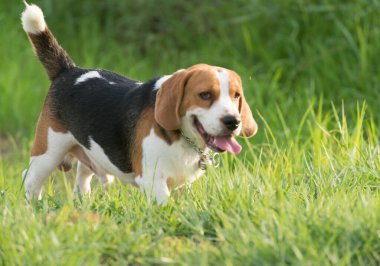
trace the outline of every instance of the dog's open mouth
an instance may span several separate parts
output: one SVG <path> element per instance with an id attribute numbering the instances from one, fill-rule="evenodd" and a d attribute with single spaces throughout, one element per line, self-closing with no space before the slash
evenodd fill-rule
<path id="1" fill-rule="evenodd" d="M 202 137 L 208 147 L 217 152 L 223 152 L 227 151 L 234 155 L 235 155 L 239 154 L 242 148 L 239 144 L 234 138 L 232 134 L 223 136 L 215 136 L 208 134 L 202 125 L 195 116 L 194 119 L 194 125 L 199 133 Z"/>

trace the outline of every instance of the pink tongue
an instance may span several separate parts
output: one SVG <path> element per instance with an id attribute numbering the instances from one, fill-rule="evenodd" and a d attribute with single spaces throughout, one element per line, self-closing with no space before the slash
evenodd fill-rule
<path id="1" fill-rule="evenodd" d="M 215 138 L 214 142 L 217 147 L 223 150 L 225 150 L 235 155 L 239 154 L 242 148 L 239 144 L 233 137 L 229 136 L 225 136 L 223 137 L 215 137 Z"/>

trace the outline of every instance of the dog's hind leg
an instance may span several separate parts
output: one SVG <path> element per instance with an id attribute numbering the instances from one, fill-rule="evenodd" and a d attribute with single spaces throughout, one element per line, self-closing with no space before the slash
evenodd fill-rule
<path id="1" fill-rule="evenodd" d="M 68 131 L 58 131 L 57 124 L 50 126 L 46 123 L 48 119 L 44 119 L 42 115 L 38 124 L 36 132 L 36 137 L 33 146 L 29 166 L 29 168 L 23 171 L 23 180 L 27 199 L 35 198 L 40 199 L 41 197 L 42 186 L 46 179 L 55 168 L 55 167 L 61 163 L 65 155 L 74 144 L 74 138 Z"/>
<path id="2" fill-rule="evenodd" d="M 91 192 L 91 185 L 90 185 L 92 178 L 94 174 L 92 170 L 84 164 L 79 161 L 78 162 L 77 169 L 77 173 L 76 180 L 74 188 L 74 193 L 78 193 L 79 192 L 82 194 L 90 194 Z"/>
<path id="3" fill-rule="evenodd" d="M 107 174 L 102 175 L 98 176 L 98 179 L 104 188 L 106 188 L 106 189 L 114 182 L 115 178 L 113 175 Z"/>

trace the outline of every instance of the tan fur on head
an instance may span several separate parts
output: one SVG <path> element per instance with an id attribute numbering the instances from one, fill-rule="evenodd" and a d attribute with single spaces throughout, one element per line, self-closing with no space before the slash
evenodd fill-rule
<path id="1" fill-rule="evenodd" d="M 240 77 L 237 73 L 231 70 L 229 70 L 230 76 L 231 77 L 229 86 L 232 88 L 232 91 L 236 91 L 240 93 L 239 106 L 239 111 L 241 118 L 242 128 L 241 132 L 239 136 L 248 138 L 251 137 L 256 134 L 257 130 L 258 129 L 257 124 L 253 117 L 252 113 L 243 93 L 242 84 Z"/>
<path id="2" fill-rule="evenodd" d="M 218 67 L 214 67 L 204 64 L 198 64 L 184 70 L 174 73 L 174 75 L 163 83 L 157 94 L 155 109 L 155 118 L 158 124 L 167 130 L 177 130 L 181 128 L 181 117 L 189 110 L 193 108 L 200 107 L 206 109 L 210 108 L 213 102 L 206 102 L 199 99 L 199 93 L 206 91 L 210 92 L 214 100 L 219 99 L 220 89 L 220 83 L 214 71 L 228 71 L 230 79 L 229 84 L 229 93 L 232 100 L 236 92 L 240 94 L 238 109 L 241 116 L 242 129 L 240 135 L 243 137 L 251 137 L 257 132 L 257 125 L 252 115 L 252 113 L 245 99 L 243 92 L 241 79 L 236 72 Z"/>
<path id="3" fill-rule="evenodd" d="M 155 109 L 155 118 L 158 124 L 167 130 L 178 130 L 181 126 L 181 118 L 185 113 L 188 110 L 194 107 L 199 107 L 208 108 L 210 107 L 209 103 L 200 101 L 197 92 L 201 92 L 205 90 L 211 90 L 217 99 L 219 96 L 219 92 L 218 81 L 210 66 L 202 64 L 198 64 L 187 69 L 176 72 L 172 77 L 163 83 L 157 94 Z"/>
<path id="4" fill-rule="evenodd" d="M 177 130 L 181 127 L 180 120 L 180 113 L 179 113 L 184 91 L 188 75 L 188 71 L 185 70 L 180 72 L 175 73 L 172 77 L 163 83 L 157 94 L 155 106 L 155 110 L 154 114 L 156 122 L 161 126 L 167 130 Z"/>
<path id="5" fill-rule="evenodd" d="M 244 96 L 242 96 L 239 103 L 239 109 L 241 116 L 242 129 L 240 135 L 242 137 L 247 137 L 247 138 L 251 137 L 256 134 L 258 128 L 257 124 L 254 119 L 251 111 L 248 104 L 245 99 Z"/>

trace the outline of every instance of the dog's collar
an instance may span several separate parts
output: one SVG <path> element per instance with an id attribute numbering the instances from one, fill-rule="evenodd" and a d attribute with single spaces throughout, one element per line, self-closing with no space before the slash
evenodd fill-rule
<path id="1" fill-rule="evenodd" d="M 193 149 L 200 157 L 200 159 L 198 163 L 198 167 L 203 170 L 205 170 L 208 164 L 209 165 L 213 165 L 218 168 L 220 162 L 219 159 L 219 153 L 213 152 L 211 150 L 207 151 L 205 149 L 203 150 L 197 146 L 195 142 L 190 138 L 184 134 L 182 130 L 179 131 L 181 135 L 185 140 Z"/>

